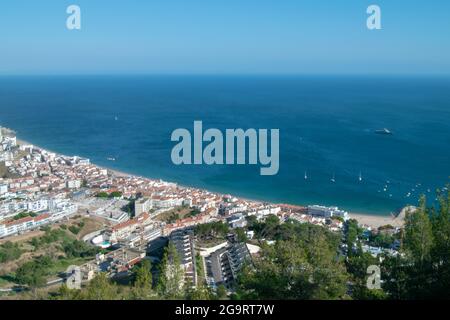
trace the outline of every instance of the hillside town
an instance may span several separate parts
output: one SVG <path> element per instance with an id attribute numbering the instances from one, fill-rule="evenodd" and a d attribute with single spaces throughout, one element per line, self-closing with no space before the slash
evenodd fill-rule
<path id="1" fill-rule="evenodd" d="M 234 284 L 243 265 L 252 262 L 252 258 L 258 255 L 260 248 L 259 243 L 253 240 L 255 232 L 247 228 L 249 221 L 263 222 L 270 217 L 275 217 L 282 223 L 293 221 L 325 227 L 332 232 L 344 235 L 350 217 L 347 212 L 336 207 L 313 205 L 307 207 L 259 202 L 188 187 L 183 187 L 173 183 L 124 174 L 92 164 L 89 159 L 77 156 L 64 156 L 18 140 L 13 131 L 1 128 L 0 136 L 0 243 L 22 239 L 30 240 L 41 230 L 63 227 L 81 219 L 94 219 L 99 225 L 80 238 L 84 243 L 99 250 L 93 259 L 79 264 L 83 282 L 87 283 L 101 272 L 105 272 L 111 277 L 122 277 L 127 275 L 133 267 L 144 259 L 157 259 L 152 255 L 171 242 L 180 256 L 180 264 L 184 274 L 184 282 L 189 282 L 195 287 L 200 281 L 206 283 L 213 291 L 221 285 L 229 292 L 233 292 Z M 227 226 L 228 230 L 243 230 L 244 238 L 236 236 L 236 232 L 229 232 L 220 240 L 199 234 L 199 226 L 215 224 L 220 223 Z M 396 254 L 396 245 L 384 248 L 366 244 L 363 249 L 374 256 L 384 253 Z M 369 234 L 380 231 L 368 226 L 360 226 Z M 64 277 L 60 275 L 48 281 L 61 282 L 65 281 Z M 387 228 L 390 233 L 399 232 L 398 228 Z M 11 285 L 3 290 L 13 290 Z M 343 252 L 350 249 L 342 246 Z"/>

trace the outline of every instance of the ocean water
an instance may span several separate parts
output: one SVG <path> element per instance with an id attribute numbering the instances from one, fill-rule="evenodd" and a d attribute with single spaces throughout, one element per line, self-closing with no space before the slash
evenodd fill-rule
<path id="1" fill-rule="evenodd" d="M 0 125 L 16 129 L 19 137 L 59 153 L 89 157 L 95 163 L 131 173 L 255 199 L 286 203 L 336 205 L 350 211 L 386 215 L 408 204 L 415 204 L 419 195 L 425 193 L 431 201 L 435 199 L 434 190 L 450 182 L 450 79 L 441 77 L 410 78 L 406 77 L 320 76 L 107 76 L 36 77 L 0 77 Z M 276 176 L 259 176 L 260 166 L 224 165 L 220 166 L 192 165 L 174 166 L 169 155 L 175 143 L 170 141 L 171 132 L 177 128 L 186 128 L 192 131 L 194 120 L 203 120 L 203 128 L 257 128 L 280 128 L 280 170 Z M 393 136 L 376 135 L 373 131 L 385 127 L 393 131 Z M 114 157 L 117 161 L 107 161 L 108 157 Z M 329 181 L 334 173 L 336 182 Z M 308 180 L 303 179 L 307 170 Z M 357 178 L 361 171 L 362 181 Z"/>

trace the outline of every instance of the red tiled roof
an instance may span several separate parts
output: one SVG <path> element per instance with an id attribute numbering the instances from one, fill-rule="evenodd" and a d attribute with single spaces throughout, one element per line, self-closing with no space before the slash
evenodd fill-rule
<path id="1" fill-rule="evenodd" d="M 8 226 L 20 224 L 31 221 L 35 220 L 34 219 L 33 217 L 27 216 L 29 217 L 26 217 L 16 220 L 9 221 L 4 225 Z"/>
<path id="2" fill-rule="evenodd" d="M 34 218 L 34 221 L 37 222 L 45 219 L 50 217 L 50 214 L 46 213 L 44 214 L 42 214 L 37 217 Z"/>
<path id="3" fill-rule="evenodd" d="M 139 216 L 135 218 L 129 220 L 118 224 L 112 227 L 112 230 L 115 231 L 125 228 L 132 225 L 137 224 L 143 221 L 148 219 L 151 216 L 147 213 L 145 212 Z"/>
<path id="4" fill-rule="evenodd" d="M 116 231 L 127 227 L 137 223 L 137 221 L 133 219 L 126 221 L 118 224 L 112 227 L 112 230 Z"/>

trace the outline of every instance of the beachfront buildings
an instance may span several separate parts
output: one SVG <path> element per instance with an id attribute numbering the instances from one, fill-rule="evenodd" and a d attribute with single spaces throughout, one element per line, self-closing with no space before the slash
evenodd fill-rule
<path id="1" fill-rule="evenodd" d="M 326 218 L 339 217 L 345 220 L 348 220 L 349 216 L 348 217 L 348 212 L 338 209 L 338 207 L 328 207 L 317 205 L 310 205 L 312 206 L 308 206 L 308 214 L 312 216 L 314 216 Z"/>
<path id="2" fill-rule="evenodd" d="M 308 208 L 257 202 L 218 194 L 201 189 L 181 187 L 174 183 L 115 173 L 90 163 L 89 159 L 59 155 L 31 145 L 14 146 L 15 140 L 8 139 L 8 146 L 2 145 L 0 152 L 0 163 L 3 159 L 8 172 L 0 181 L 0 237 L 13 236 L 56 222 L 76 212 L 101 222 L 102 226 L 85 240 L 101 248 L 120 247 L 121 251 L 117 251 L 113 256 L 101 257 L 87 267 L 87 274 L 91 275 L 99 270 L 106 270 L 112 274 L 128 270 L 132 265 L 143 259 L 141 250 L 148 247 L 149 242 L 161 237 L 168 237 L 175 246 L 181 259 L 181 266 L 185 273 L 185 279 L 194 285 L 199 282 L 197 266 L 200 262 L 206 272 L 205 277 L 210 286 L 215 287 L 222 284 L 231 291 L 237 275 L 246 261 L 251 261 L 248 245 L 231 240 L 198 259 L 195 245 L 196 241 L 192 230 L 195 225 L 219 221 L 225 222 L 232 228 L 246 228 L 248 216 L 254 216 L 261 222 L 271 215 L 276 215 L 284 222 L 290 217 L 302 222 L 309 222 L 326 226 L 333 230 L 341 230 L 337 219 L 329 221 L 331 217 L 340 217 L 347 220 L 347 213 L 334 207 L 309 206 Z M 194 209 L 195 214 L 182 217 L 171 223 L 161 221 L 155 218 L 161 213 L 182 206 Z M 13 221 L 14 216 L 25 211 L 33 214 Z M 131 204 L 134 200 L 134 215 L 132 219 Z M 99 193 L 107 194 L 107 197 L 96 197 Z M 251 238 L 255 234 L 248 230 L 247 235 Z M 122 195 L 115 197 L 113 193 Z"/>
<path id="3" fill-rule="evenodd" d="M 3 134 L 3 129 L 0 125 L 0 151 L 9 151 L 15 147 L 17 146 L 17 140 L 15 136 L 8 136 Z"/>

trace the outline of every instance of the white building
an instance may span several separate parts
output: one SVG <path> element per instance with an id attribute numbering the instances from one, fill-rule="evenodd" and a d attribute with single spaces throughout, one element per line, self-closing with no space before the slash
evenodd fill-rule
<path id="1" fill-rule="evenodd" d="M 6 184 L 0 184 L 0 195 L 3 195 L 7 193 L 8 191 L 8 185 Z"/>
<path id="2" fill-rule="evenodd" d="M 314 216 L 322 217 L 325 218 L 338 217 L 342 218 L 345 220 L 349 219 L 348 218 L 348 212 L 341 210 L 338 209 L 338 207 L 328 207 L 317 205 L 311 205 L 313 206 L 308 206 L 308 214 Z"/>
<path id="3" fill-rule="evenodd" d="M 184 199 L 180 198 L 166 197 L 152 197 L 152 199 L 153 207 L 160 208 L 170 208 L 180 206 L 182 206 L 184 202 Z"/>
<path id="4" fill-rule="evenodd" d="M 70 180 L 66 182 L 66 185 L 68 189 L 77 189 L 81 188 L 81 181 L 79 180 Z"/>
<path id="5" fill-rule="evenodd" d="M 14 147 L 17 146 L 17 142 L 16 137 L 3 137 L 2 141 L 0 144 L 0 149 L 1 151 L 5 151 L 9 150 Z"/>
<path id="6" fill-rule="evenodd" d="M 27 202 L 27 210 L 33 212 L 39 212 L 43 211 L 48 210 L 49 206 L 48 205 L 48 200 L 46 199 L 38 199 L 40 200 L 31 201 Z"/>
<path id="7" fill-rule="evenodd" d="M 152 199 L 144 198 L 140 199 L 135 202 L 135 215 L 136 217 L 142 214 L 142 213 L 146 212 L 148 213 L 151 208 L 152 210 L 153 204 L 153 203 Z"/>
<path id="8" fill-rule="evenodd" d="M 78 206 L 68 201 L 64 201 L 57 204 L 57 207 L 53 209 L 53 212 L 51 216 L 51 220 L 53 221 L 57 221 L 64 218 L 76 213 L 78 209 Z"/>
<path id="9" fill-rule="evenodd" d="M 273 206 L 269 206 L 267 207 L 261 208 L 253 211 L 249 211 L 248 214 L 250 216 L 254 215 L 255 216 L 256 216 L 259 221 L 263 220 L 269 215 L 277 215 L 281 210 L 281 208 L 279 207 Z"/>
<path id="10" fill-rule="evenodd" d="M 48 214 L 43 214 L 36 217 L 25 217 L 21 219 L 13 221 L 5 222 L 0 223 L 0 238 L 13 235 L 31 230 L 39 227 L 51 222 L 51 216 Z"/>

